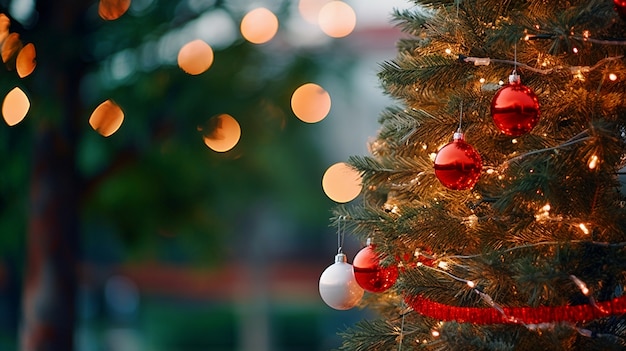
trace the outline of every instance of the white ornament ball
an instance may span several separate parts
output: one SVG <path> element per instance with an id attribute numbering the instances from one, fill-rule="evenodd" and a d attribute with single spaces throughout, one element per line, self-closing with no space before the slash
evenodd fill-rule
<path id="1" fill-rule="evenodd" d="M 322 300 L 329 306 L 338 310 L 346 310 L 352 308 L 358 304 L 364 294 L 364 290 L 359 286 L 354 276 L 353 266 L 347 262 L 346 254 L 340 253 L 335 256 L 335 263 L 326 268 L 322 274 L 319 281 L 319 290 Z"/>

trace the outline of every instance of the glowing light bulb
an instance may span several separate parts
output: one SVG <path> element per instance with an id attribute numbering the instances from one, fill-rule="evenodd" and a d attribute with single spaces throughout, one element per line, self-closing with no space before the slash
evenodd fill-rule
<path id="1" fill-rule="evenodd" d="M 612 73 L 610 73 L 608 77 L 609 77 L 609 80 L 614 81 L 616 81 L 618 77 L 617 76 L 616 74 Z"/>
<path id="2" fill-rule="evenodd" d="M 588 162 L 588 166 L 590 170 L 592 170 L 596 168 L 598 164 L 599 160 L 597 154 L 596 156 L 595 154 L 591 156 Z"/>
<path id="3" fill-rule="evenodd" d="M 479 82 L 482 84 L 484 84 L 486 80 L 484 79 L 486 78 L 480 78 Z"/>
<path id="4" fill-rule="evenodd" d="M 447 48 L 445 51 L 446 54 L 450 55 L 452 51 L 451 50 L 450 48 Z"/>
<path id="5" fill-rule="evenodd" d="M 577 277 L 573 275 L 570 275 L 570 278 L 577 286 L 585 296 L 589 295 L 590 292 L 586 284 L 581 280 Z"/>
<path id="6" fill-rule="evenodd" d="M 448 268 L 448 263 L 444 261 L 440 261 L 438 264 L 438 267 L 445 270 L 446 269 Z"/>
<path id="7" fill-rule="evenodd" d="M 574 54 L 577 54 L 579 52 L 578 48 L 574 47 L 572 50 Z"/>
<path id="8" fill-rule="evenodd" d="M 584 223 L 580 223 L 579 226 L 578 226 L 585 235 L 588 235 L 590 232 L 586 225 Z"/>
<path id="9" fill-rule="evenodd" d="M 467 281 L 466 283 L 470 288 L 474 288 L 475 287 L 475 283 L 472 281 Z"/>
<path id="10" fill-rule="evenodd" d="M 440 336 L 440 332 L 436 330 L 431 330 L 433 331 L 431 333 L 433 337 L 438 337 Z"/>

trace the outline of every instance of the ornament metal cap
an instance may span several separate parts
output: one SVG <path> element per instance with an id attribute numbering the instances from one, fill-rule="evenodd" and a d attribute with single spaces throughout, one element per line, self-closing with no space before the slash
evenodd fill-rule
<path id="1" fill-rule="evenodd" d="M 512 84 L 517 84 L 521 83 L 521 77 L 517 74 L 515 70 L 514 70 L 510 76 L 509 74 L 509 83 Z"/>
<path id="2" fill-rule="evenodd" d="M 347 258 L 345 254 L 343 253 L 338 253 L 335 257 L 335 263 L 345 263 L 347 262 Z"/>
<path id="3" fill-rule="evenodd" d="M 368 237 L 366 241 L 366 246 L 369 246 L 373 244 L 373 239 L 370 237 Z"/>
<path id="4" fill-rule="evenodd" d="M 460 129 L 458 131 L 454 133 L 453 138 L 453 140 L 464 140 L 464 133 L 461 132 Z"/>

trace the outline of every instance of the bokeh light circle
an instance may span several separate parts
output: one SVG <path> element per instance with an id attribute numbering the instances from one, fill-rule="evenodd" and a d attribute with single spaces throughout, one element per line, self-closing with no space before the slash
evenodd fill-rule
<path id="1" fill-rule="evenodd" d="M 329 0 L 300 0 L 298 4 L 298 9 L 300 14 L 304 20 L 312 24 L 318 24 L 318 19 L 319 13 L 321 9 L 325 3 L 329 2 Z"/>
<path id="2" fill-rule="evenodd" d="M 329 167 L 324 174 L 322 180 L 322 187 L 326 195 L 332 200 L 338 203 L 345 203 L 353 200 L 359 195 L 362 189 L 362 181 L 359 172 L 343 161 Z"/>
<path id="3" fill-rule="evenodd" d="M 291 99 L 291 106 L 294 113 L 300 120 L 309 123 L 315 123 L 320 121 L 328 115 L 331 107 L 331 99 L 329 93 L 320 86 L 313 83 L 306 83 L 295 90 Z"/>
<path id="4" fill-rule="evenodd" d="M 243 36 L 249 42 L 256 44 L 262 44 L 272 40 L 278 30 L 279 26 L 278 19 L 275 14 L 266 8 L 261 7 L 250 11 L 243 18 L 241 22 L 240 29 Z"/>
<path id="5" fill-rule="evenodd" d="M 185 44 L 179 51 L 177 59 L 179 67 L 185 72 L 191 75 L 199 75 L 209 69 L 213 62 L 214 58 L 214 54 L 212 48 L 202 40 L 198 39 Z"/>
<path id="6" fill-rule="evenodd" d="M 9 126 L 13 126 L 17 124 L 23 120 L 28 112 L 30 108 L 30 102 L 26 94 L 18 87 L 14 87 L 5 97 L 2 106 L 2 114 L 5 121 Z"/>
<path id="7" fill-rule="evenodd" d="M 203 138 L 205 145 L 217 152 L 225 152 L 234 148 L 239 141 L 241 136 L 241 129 L 239 124 L 235 118 L 227 114 L 221 114 L 210 119 L 209 124 L 211 126 L 211 130 L 206 133 Z"/>
<path id="8" fill-rule="evenodd" d="M 17 56 L 16 61 L 16 70 L 20 78 L 23 78 L 31 74 L 34 70 L 36 66 L 36 52 L 34 44 L 28 43 L 20 50 Z"/>
<path id="9" fill-rule="evenodd" d="M 327 35 L 334 38 L 341 38 L 351 34 L 356 25 L 356 14 L 350 5 L 342 1 L 331 1 L 324 5 L 320 10 L 318 20 L 319 25 L 323 32 Z"/>
<path id="10" fill-rule="evenodd" d="M 109 99 L 100 104 L 93 112 L 90 117 L 89 123 L 93 129 L 103 136 L 107 137 L 115 133 L 122 125 L 124 118 L 124 113 L 120 107 L 114 101 Z"/>

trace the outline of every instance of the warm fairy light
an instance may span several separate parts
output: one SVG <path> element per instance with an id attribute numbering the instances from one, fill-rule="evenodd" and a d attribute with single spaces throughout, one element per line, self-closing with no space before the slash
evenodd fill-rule
<path id="1" fill-rule="evenodd" d="M 115 133 L 122 125 L 124 118 L 124 114 L 121 108 L 114 101 L 109 99 L 100 104 L 93 112 L 90 117 L 89 122 L 90 126 L 102 136 L 107 137 Z"/>
<path id="2" fill-rule="evenodd" d="M 202 73 L 209 69 L 213 62 L 214 58 L 213 50 L 208 44 L 201 40 L 197 39 L 185 44 L 179 51 L 177 59 L 179 67 L 185 72 L 191 75 L 197 75 Z"/>
<path id="3" fill-rule="evenodd" d="M 23 120 L 28 112 L 30 107 L 30 101 L 26 95 L 19 87 L 15 87 L 5 96 L 4 101 L 2 105 L 2 114 L 5 121 L 9 126 L 13 126 L 17 124 Z"/>
<path id="4" fill-rule="evenodd" d="M 478 222 L 478 216 L 474 214 L 473 214 L 469 216 L 468 216 L 466 221 L 464 222 L 470 227 L 474 227 Z"/>
<path id="5" fill-rule="evenodd" d="M 570 278 L 577 286 L 585 296 L 588 296 L 590 291 L 589 290 L 587 286 L 584 282 L 574 275 L 570 275 Z"/>
<path id="6" fill-rule="evenodd" d="M 240 29 L 242 34 L 245 39 L 254 44 L 262 44 L 271 40 L 278 31 L 279 25 L 278 19 L 275 14 L 266 8 L 257 8 L 247 13 L 243 18 L 241 22 Z"/>
<path id="7" fill-rule="evenodd" d="M 448 47 L 445 51 L 446 54 L 450 55 L 452 52 L 453 51 L 449 48 Z"/>
<path id="8" fill-rule="evenodd" d="M 438 264 L 438 266 L 439 268 L 444 270 L 448 269 L 448 263 L 444 261 L 440 261 Z"/>
<path id="9" fill-rule="evenodd" d="M 614 81 L 616 81 L 618 77 L 617 76 L 616 74 L 612 73 L 610 73 L 608 77 L 609 77 L 609 80 Z"/>
<path id="10" fill-rule="evenodd" d="M 512 144 L 517 144 L 518 142 L 518 140 L 517 139 L 513 139 L 511 140 Z"/>
<path id="11" fill-rule="evenodd" d="M 585 81 L 585 78 L 582 70 L 578 70 L 574 72 L 574 78 L 575 78 L 581 81 Z"/>
<path id="12" fill-rule="evenodd" d="M 590 232 L 586 225 L 584 223 L 580 223 L 578 226 L 585 235 L 588 235 Z"/>
<path id="13" fill-rule="evenodd" d="M 341 38 L 351 34 L 356 25 L 356 14 L 350 5 L 342 1 L 331 1 L 323 6 L 319 12 L 318 23 L 323 32 L 329 36 L 335 38 Z"/>
<path id="14" fill-rule="evenodd" d="M 223 114 L 212 117 L 209 121 L 209 125 L 211 129 L 206 132 L 203 136 L 203 140 L 206 146 L 217 152 L 226 152 L 232 149 L 239 142 L 241 135 L 241 127 L 235 118 L 227 114 Z"/>
<path id="15" fill-rule="evenodd" d="M 584 39 L 588 39 L 590 36 L 590 31 L 588 30 L 583 31 L 583 37 Z"/>
<path id="16" fill-rule="evenodd" d="M 438 337 L 440 336 L 440 332 L 436 330 L 432 330 L 431 333 L 433 337 Z"/>
<path id="17" fill-rule="evenodd" d="M 549 203 L 548 203 L 541 208 L 540 212 L 535 215 L 535 219 L 538 221 L 547 219 L 550 215 L 549 212 L 551 208 Z"/>
<path id="18" fill-rule="evenodd" d="M 486 172 L 487 174 L 491 174 L 495 173 L 495 170 L 491 168 L 487 169 Z"/>
<path id="19" fill-rule="evenodd" d="M 469 281 L 469 279 L 466 283 L 470 288 L 474 288 L 475 287 L 475 283 L 473 281 Z"/>
<path id="20" fill-rule="evenodd" d="M 597 154 L 596 156 L 595 154 L 591 156 L 588 162 L 588 167 L 590 170 L 594 170 L 597 167 L 598 163 L 599 160 Z"/>
<path id="21" fill-rule="evenodd" d="M 504 86 L 504 81 L 500 80 L 498 83 L 498 85 L 502 86 L 503 84 Z"/>
<path id="22" fill-rule="evenodd" d="M 572 50 L 574 54 L 577 54 L 579 50 L 577 49 L 579 48 L 574 47 Z"/>
<path id="23" fill-rule="evenodd" d="M 437 154 L 438 153 L 430 153 L 429 156 L 430 160 L 434 162 L 436 158 Z"/>
<path id="24" fill-rule="evenodd" d="M 332 200 L 339 203 L 345 203 L 353 200 L 359 195 L 362 189 L 362 181 L 360 173 L 348 164 L 343 162 L 339 162 L 329 167 L 324 174 L 322 180 L 322 187 L 326 195 Z"/>
<path id="25" fill-rule="evenodd" d="M 486 80 L 484 79 L 486 78 L 480 78 L 479 81 L 481 84 L 484 84 Z"/>
<path id="26" fill-rule="evenodd" d="M 525 42 L 526 41 L 530 40 L 530 35 L 526 34 L 524 38 Z"/>
<path id="27" fill-rule="evenodd" d="M 422 147 L 423 150 L 426 150 L 427 148 L 427 144 L 423 144 Z"/>
<path id="28" fill-rule="evenodd" d="M 328 115 L 331 107 L 331 99 L 329 93 L 320 86 L 312 83 L 307 83 L 296 89 L 293 94 L 291 100 L 291 106 L 294 113 L 300 120 L 309 123 L 315 123 L 320 121 Z"/>

